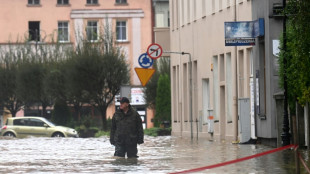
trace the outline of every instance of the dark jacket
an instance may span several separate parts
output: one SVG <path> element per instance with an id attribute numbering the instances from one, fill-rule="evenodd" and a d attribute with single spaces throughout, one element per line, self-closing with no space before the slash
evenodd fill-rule
<path id="1" fill-rule="evenodd" d="M 114 114 L 112 119 L 112 123 L 110 135 L 110 143 L 114 145 L 133 145 L 140 144 L 144 143 L 144 134 L 142 125 L 142 121 L 140 115 L 134 110 L 133 110 L 130 105 L 128 112 L 126 114 L 121 110 L 117 110 Z"/>

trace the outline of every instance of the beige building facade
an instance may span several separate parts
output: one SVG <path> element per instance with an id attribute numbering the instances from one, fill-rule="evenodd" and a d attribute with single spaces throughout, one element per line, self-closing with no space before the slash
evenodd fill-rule
<path id="1" fill-rule="evenodd" d="M 27 39 L 29 44 L 50 44 L 52 40 L 57 40 L 62 43 L 74 46 L 78 44 L 81 39 L 87 39 L 95 43 L 98 39 L 91 33 L 102 34 L 104 28 L 107 24 L 111 26 L 114 33 L 116 33 L 116 44 L 122 47 L 124 51 L 131 69 L 130 82 L 130 86 L 135 87 L 141 87 L 141 84 L 134 70 L 135 67 L 140 67 L 138 59 L 141 54 L 146 52 L 147 48 L 152 42 L 152 5 L 151 0 L 10 0 L 1 2 L 0 11 L 0 46 L 8 45 L 8 43 L 23 42 Z M 151 120 L 153 116 L 153 112 L 147 110 L 147 127 L 153 127 Z M 112 116 L 115 110 L 114 104 L 108 109 L 107 116 Z"/>
<path id="2" fill-rule="evenodd" d="M 197 138 L 202 137 L 213 138 L 219 140 L 238 141 L 240 138 L 240 133 L 238 129 L 238 99 L 243 98 L 251 98 L 251 78 L 253 75 L 252 63 L 253 59 L 251 46 L 225 46 L 224 22 L 239 21 L 252 21 L 252 0 L 170 0 L 170 19 L 171 61 L 172 131 L 173 135 Z"/>

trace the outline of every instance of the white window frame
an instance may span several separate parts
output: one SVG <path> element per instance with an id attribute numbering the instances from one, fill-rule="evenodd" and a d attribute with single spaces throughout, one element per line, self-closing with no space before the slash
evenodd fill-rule
<path id="1" fill-rule="evenodd" d="M 58 41 L 61 42 L 70 42 L 70 37 L 69 22 L 67 21 L 58 21 Z M 62 39 L 65 38 L 62 36 L 64 35 L 60 33 L 60 30 L 63 31 L 67 30 L 67 39 Z M 61 23 L 65 24 L 66 22 L 67 26 L 65 27 L 64 25 L 60 27 L 59 24 Z"/>
<path id="2" fill-rule="evenodd" d="M 116 21 L 116 39 L 119 43 L 120 42 L 128 41 L 128 37 L 127 26 L 127 21 L 125 20 L 120 20 Z M 125 22 L 125 25 L 122 25 L 120 26 L 117 24 L 122 23 Z M 121 38 L 119 38 L 119 31 L 122 32 L 121 34 Z M 123 31 L 124 32 L 125 32 L 125 38 L 123 38 Z M 126 30 L 124 31 L 122 30 Z"/>
<path id="3" fill-rule="evenodd" d="M 87 22 L 86 33 L 86 37 L 88 41 L 93 42 L 97 42 L 99 38 L 99 34 L 98 21 L 94 20 L 90 20 L 88 21 Z M 91 29 L 91 30 L 96 32 L 97 36 L 94 40 L 93 36 L 92 35 L 90 39 L 88 33 L 89 33 L 89 29 Z M 96 23 L 96 26 L 89 26 L 90 22 L 92 22 Z"/>

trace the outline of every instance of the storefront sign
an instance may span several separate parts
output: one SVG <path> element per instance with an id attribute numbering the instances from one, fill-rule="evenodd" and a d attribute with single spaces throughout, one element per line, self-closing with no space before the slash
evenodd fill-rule
<path id="1" fill-rule="evenodd" d="M 255 37 L 259 37 L 264 35 L 264 19 L 262 18 L 255 21 L 232 22 L 226 22 L 224 23 L 225 27 L 225 46 L 240 46 L 255 45 Z"/>

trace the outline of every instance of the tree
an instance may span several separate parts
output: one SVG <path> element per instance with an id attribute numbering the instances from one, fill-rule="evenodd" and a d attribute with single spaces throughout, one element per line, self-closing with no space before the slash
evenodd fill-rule
<path id="1" fill-rule="evenodd" d="M 285 13 L 288 14 L 287 37 L 287 51 L 281 50 L 280 57 L 280 70 L 281 84 L 283 84 L 283 78 L 285 72 L 287 79 L 288 91 L 289 99 L 291 103 L 297 99 L 299 103 L 303 105 L 307 102 L 310 102 L 310 43 L 310 25 L 309 21 L 310 15 L 309 11 L 310 5 L 310 1 L 290 0 Z M 285 58 L 287 62 L 284 68 L 283 59 Z"/>
<path id="2" fill-rule="evenodd" d="M 46 115 L 46 108 L 47 106 L 52 104 L 50 100 L 44 92 L 44 86 L 43 82 L 47 72 L 46 71 L 46 66 L 41 62 L 25 62 L 20 65 L 19 70 L 17 76 L 17 89 L 18 97 L 19 95 L 24 102 L 25 102 L 26 106 L 32 106 L 37 103 L 37 104 L 42 106 L 42 112 L 43 110 L 42 116 L 45 117 Z"/>
<path id="3" fill-rule="evenodd" d="M 1 64 L 0 69 L 0 105 L 5 108 L 9 110 L 13 117 L 15 117 L 17 112 L 21 109 L 24 104 L 20 97 L 17 93 L 17 73 L 20 62 L 22 58 L 26 58 L 28 54 L 28 47 L 24 47 L 24 45 L 20 46 L 13 46 L 9 44 L 8 48 L 2 47 L 0 54 L 0 60 Z"/>
<path id="4" fill-rule="evenodd" d="M 65 64 L 63 69 L 65 81 L 65 94 L 68 104 L 72 104 L 74 108 L 74 116 L 73 114 L 74 119 L 80 121 L 81 116 L 80 111 L 83 105 L 89 103 L 89 94 L 88 90 L 89 90 L 87 86 L 91 85 L 93 76 L 97 74 L 92 73 L 92 71 L 96 71 L 92 65 L 98 66 L 98 63 L 94 63 L 93 57 L 89 55 L 86 51 L 88 51 L 88 46 L 89 45 L 86 41 L 83 48 L 80 46 L 68 53 L 68 60 L 65 61 Z"/>
<path id="5" fill-rule="evenodd" d="M 146 87 L 144 89 L 144 98 L 149 108 L 154 109 L 156 108 L 156 101 L 158 82 L 159 76 L 162 74 L 167 74 L 170 78 L 170 58 L 168 57 L 161 57 L 161 58 L 156 60 L 153 66 L 154 69 L 156 70 L 154 74 L 147 84 L 146 83 Z"/>
<path id="6" fill-rule="evenodd" d="M 1 104 L 0 105 L 8 109 L 11 113 L 13 117 L 15 117 L 17 112 L 20 110 L 23 104 L 23 103 L 19 98 L 16 93 L 16 66 L 12 65 L 10 66 L 6 66 L 4 67 L 0 66 L 0 102 Z"/>
<path id="7" fill-rule="evenodd" d="M 65 101 L 67 100 L 67 96 L 66 91 L 67 93 L 66 86 L 66 81 L 65 76 L 66 78 L 66 73 L 64 70 L 68 68 L 63 65 L 63 61 L 58 61 L 60 62 L 49 62 L 46 66 L 46 72 L 47 70 L 44 80 L 43 78 L 43 82 L 44 92 L 47 96 L 53 102 L 51 103 L 55 103 L 56 100 L 60 100 Z"/>
<path id="8" fill-rule="evenodd" d="M 159 127 L 158 126 L 165 121 L 169 121 L 167 122 L 171 123 L 171 97 L 170 80 L 168 74 L 161 74 L 159 78 L 157 87 L 156 106 L 155 125 L 155 126 Z"/>
<path id="9" fill-rule="evenodd" d="M 103 128 L 105 131 L 107 128 L 107 124 L 106 111 L 109 105 L 113 102 L 115 95 L 119 93 L 121 85 L 129 84 L 129 67 L 125 59 L 125 55 L 122 53 L 121 49 L 114 44 L 113 34 L 109 28 L 109 24 L 106 24 L 104 35 L 100 36 L 98 42 L 94 43 L 84 40 L 80 44 L 72 54 L 72 59 L 70 60 L 73 66 L 70 73 L 69 72 L 71 80 L 69 89 L 75 88 L 70 98 L 73 99 L 78 99 L 80 105 L 83 101 L 86 101 L 100 111 L 102 120 Z"/>
<path id="10" fill-rule="evenodd" d="M 71 121 L 71 113 L 68 106 L 67 105 L 66 101 L 62 100 L 56 100 L 54 105 L 54 109 L 52 113 L 52 121 L 60 125 L 64 125 L 68 126 Z"/>

